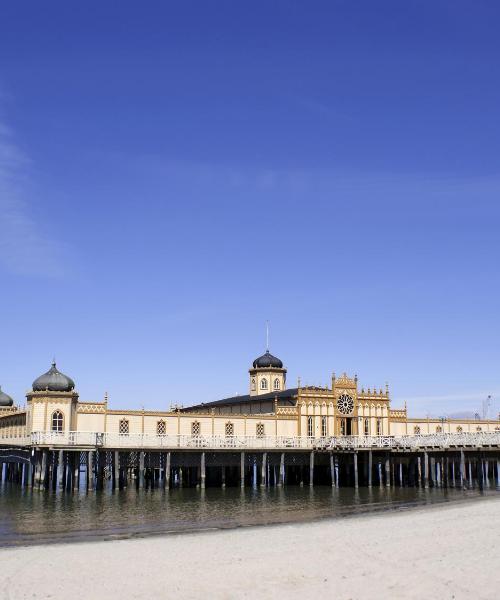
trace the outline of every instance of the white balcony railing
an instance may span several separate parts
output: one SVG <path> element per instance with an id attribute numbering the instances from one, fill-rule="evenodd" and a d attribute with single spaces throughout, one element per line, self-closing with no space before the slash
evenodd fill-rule
<path id="1" fill-rule="evenodd" d="M 484 432 L 452 434 L 439 434 L 407 436 L 343 436 L 319 438 L 276 436 L 228 436 L 218 435 L 210 436 L 170 435 L 159 436 L 148 434 L 126 434 L 91 432 L 33 432 L 31 438 L 8 438 L 8 442 L 0 438 L 0 444 L 24 445 L 62 447 L 93 447 L 109 449 L 158 449 L 173 450 L 177 449 L 198 450 L 271 450 L 275 449 L 290 450 L 314 450 L 399 449 L 477 447 L 500 446 L 500 432 L 488 433 Z"/>

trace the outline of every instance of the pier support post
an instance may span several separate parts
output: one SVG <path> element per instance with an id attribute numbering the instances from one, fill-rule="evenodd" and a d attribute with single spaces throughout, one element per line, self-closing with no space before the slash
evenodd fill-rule
<path id="1" fill-rule="evenodd" d="M 200 467 L 200 483 L 201 489 L 205 489 L 206 481 L 206 463 L 205 452 L 201 452 Z"/>
<path id="2" fill-rule="evenodd" d="M 356 490 L 359 486 L 358 469 L 358 456 L 357 452 L 354 452 L 353 456 L 354 470 L 354 486 Z"/>
<path id="3" fill-rule="evenodd" d="M 267 454 L 265 451 L 262 456 L 261 471 L 261 484 L 260 482 L 261 487 L 266 487 L 267 483 L 267 476 L 266 478 L 267 472 Z"/>
<path id="4" fill-rule="evenodd" d="M 472 461 L 473 460 L 469 459 L 469 480 L 469 487 L 472 488 L 474 487 L 473 483 L 472 468 Z"/>
<path id="5" fill-rule="evenodd" d="M 438 461 L 436 461 L 436 483 L 437 487 L 442 487 L 441 474 L 441 463 L 438 459 Z"/>
<path id="6" fill-rule="evenodd" d="M 371 448 L 368 452 L 368 487 L 371 488 L 372 486 L 372 482 L 373 462 L 373 454 Z"/>
<path id="7" fill-rule="evenodd" d="M 402 487 L 403 487 L 403 465 L 402 460 L 400 460 L 399 465 L 399 486 Z"/>
<path id="8" fill-rule="evenodd" d="M 335 487 L 335 474 L 334 457 L 332 452 L 330 452 L 330 468 L 331 482 L 331 486 L 334 487 Z"/>
<path id="9" fill-rule="evenodd" d="M 245 452 L 241 452 L 240 455 L 240 487 L 244 489 L 245 481 Z"/>
<path id="10" fill-rule="evenodd" d="M 431 455 L 430 459 L 429 480 L 433 487 L 435 486 L 436 468 L 436 463 L 435 458 Z"/>
<path id="11" fill-rule="evenodd" d="M 465 485 L 466 480 L 465 463 L 465 455 L 463 450 L 461 450 L 460 455 L 460 486 L 463 488 Z"/>
<path id="12" fill-rule="evenodd" d="M 93 452 L 89 450 L 87 457 L 87 490 L 91 490 L 91 492 L 94 488 L 93 462 Z"/>
<path id="13" fill-rule="evenodd" d="M 64 452 L 63 450 L 59 450 L 58 454 L 57 465 L 57 472 L 56 476 L 57 480 L 57 487 L 62 490 L 63 484 L 64 461 Z"/>
<path id="14" fill-rule="evenodd" d="M 43 450 L 42 453 L 40 470 L 39 483 L 39 488 L 45 488 L 46 482 L 47 458 L 47 450 Z"/>
<path id="15" fill-rule="evenodd" d="M 145 457 L 145 453 L 146 452 L 142 451 L 139 454 L 139 476 L 138 480 L 139 484 L 139 489 L 143 489 L 144 487 L 144 479 Z"/>
<path id="16" fill-rule="evenodd" d="M 314 485 L 314 451 L 311 451 L 310 456 L 310 474 L 309 485 L 312 486 Z"/>
<path id="17" fill-rule="evenodd" d="M 380 459 L 379 458 L 377 466 L 378 468 L 378 477 L 379 487 L 382 488 L 383 486 L 382 468 L 382 464 Z"/>
<path id="18" fill-rule="evenodd" d="M 120 486 L 119 485 L 120 472 L 119 459 L 119 453 L 118 451 L 114 451 L 113 456 L 114 457 L 113 462 L 113 471 L 112 488 L 115 489 Z"/>
<path id="19" fill-rule="evenodd" d="M 387 455 L 385 461 L 385 473 L 386 483 L 386 487 L 390 487 L 391 483 L 390 463 L 390 459 L 389 455 Z"/>
<path id="20" fill-rule="evenodd" d="M 73 465 L 74 469 L 73 480 L 73 490 L 78 490 L 79 488 L 80 476 L 80 452 L 78 451 L 73 453 L 74 455 L 74 461 Z"/>
<path id="21" fill-rule="evenodd" d="M 424 452 L 424 488 L 429 488 L 429 458 L 427 452 Z"/>
<path id="22" fill-rule="evenodd" d="M 167 489 L 170 487 L 171 467 L 171 452 L 168 452 L 166 456 L 165 475 L 165 485 Z"/>
<path id="23" fill-rule="evenodd" d="M 451 463 L 452 479 L 452 487 L 455 487 L 455 482 L 456 484 L 455 477 L 455 459 L 453 458 Z"/>
<path id="24" fill-rule="evenodd" d="M 339 465 L 339 459 L 337 455 L 335 457 L 335 484 L 336 488 L 339 488 L 340 486 Z"/>
<path id="25" fill-rule="evenodd" d="M 496 484 L 497 488 L 500 488 L 500 459 L 497 459 L 496 463 L 497 471 Z"/>
<path id="26" fill-rule="evenodd" d="M 227 487 L 226 486 L 226 468 L 227 467 L 223 466 L 221 468 L 222 487 L 223 488 Z"/>

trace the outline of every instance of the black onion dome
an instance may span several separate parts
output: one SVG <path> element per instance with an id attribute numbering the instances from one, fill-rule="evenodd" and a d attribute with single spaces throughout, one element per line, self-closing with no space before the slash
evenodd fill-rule
<path id="1" fill-rule="evenodd" d="M 33 391 L 49 391 L 68 392 L 74 389 L 75 385 L 74 381 L 69 377 L 57 370 L 55 360 L 49 370 L 49 371 L 38 377 L 32 384 Z"/>
<path id="2" fill-rule="evenodd" d="M 276 368 L 283 369 L 283 362 L 278 358 L 270 354 L 268 349 L 265 354 L 259 357 L 253 361 L 253 368 Z"/>
<path id="3" fill-rule="evenodd" d="M 8 407 L 13 405 L 13 399 L 8 395 L 2 391 L 0 386 L 0 407 Z"/>

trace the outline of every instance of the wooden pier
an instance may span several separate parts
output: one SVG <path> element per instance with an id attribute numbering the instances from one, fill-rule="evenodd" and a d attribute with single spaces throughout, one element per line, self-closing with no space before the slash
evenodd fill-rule
<path id="1" fill-rule="evenodd" d="M 413 486 L 425 488 L 500 488 L 500 433 L 476 433 L 405 436 L 345 436 L 320 438 L 260 436 L 168 436 L 107 434 L 96 432 L 35 432 L 24 438 L 0 438 L 0 479 L 41 490 L 59 490 L 69 492 L 77 490 L 98 491 L 108 487 L 116 491 L 132 485 L 140 489 L 168 489 L 172 487 L 240 486 L 327 485 L 337 487 L 402 487 Z"/>

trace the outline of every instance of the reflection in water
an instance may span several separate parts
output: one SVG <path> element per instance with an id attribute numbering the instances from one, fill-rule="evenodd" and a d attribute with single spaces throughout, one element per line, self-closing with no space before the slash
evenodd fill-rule
<path id="1" fill-rule="evenodd" d="M 329 517 L 336 517 L 436 503 L 471 499 L 485 494 L 476 490 L 396 488 L 362 488 L 355 490 L 351 488 L 310 487 L 258 488 L 209 488 L 202 490 L 191 488 L 139 492 L 132 488 L 114 493 L 108 492 L 71 494 L 33 491 L 6 483 L 0 486 L 0 546 L 63 541 L 74 541 L 189 531 L 211 528 L 227 528 L 243 526 L 305 521 Z"/>

